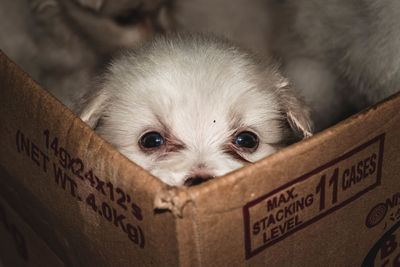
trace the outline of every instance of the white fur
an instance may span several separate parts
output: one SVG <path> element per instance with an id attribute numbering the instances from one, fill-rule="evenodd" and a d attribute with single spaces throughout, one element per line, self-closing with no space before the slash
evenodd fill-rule
<path id="1" fill-rule="evenodd" d="M 88 97 L 81 113 L 81 118 L 94 128 L 104 138 L 130 159 L 170 185 L 183 185 L 186 179 L 205 173 L 210 178 L 223 175 L 244 165 L 244 161 L 237 159 L 227 152 L 226 147 L 232 147 L 235 135 L 243 130 L 250 130 L 258 135 L 259 145 L 255 152 L 247 153 L 239 149 L 235 150 L 245 161 L 254 162 L 274 152 L 293 141 L 295 135 L 302 137 L 311 134 L 311 123 L 308 117 L 308 111 L 289 89 L 287 81 L 277 73 L 274 67 L 260 63 L 243 51 L 228 42 L 213 37 L 201 35 L 178 35 L 165 38 L 160 38 L 136 51 L 130 51 L 114 61 L 97 89 Z M 159 131 L 182 145 L 174 151 L 164 152 L 156 151 L 149 153 L 144 152 L 139 145 L 139 141 L 144 132 Z"/>

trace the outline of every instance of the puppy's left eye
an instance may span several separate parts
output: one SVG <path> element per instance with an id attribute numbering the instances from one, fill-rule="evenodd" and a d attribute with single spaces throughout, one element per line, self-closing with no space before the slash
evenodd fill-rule
<path id="1" fill-rule="evenodd" d="M 144 148 L 149 149 L 158 147 L 164 144 L 164 140 L 160 133 L 156 132 L 149 132 L 142 136 L 140 140 L 140 145 Z"/>
<path id="2" fill-rule="evenodd" d="M 258 142 L 259 142 L 257 135 L 252 132 L 247 131 L 243 131 L 236 135 L 235 142 L 236 145 L 243 148 L 254 149 L 258 146 Z"/>

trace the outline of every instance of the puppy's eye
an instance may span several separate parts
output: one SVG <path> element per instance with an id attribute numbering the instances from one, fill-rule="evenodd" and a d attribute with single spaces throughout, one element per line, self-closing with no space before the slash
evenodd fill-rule
<path id="1" fill-rule="evenodd" d="M 164 141 L 164 140 L 160 133 L 156 132 L 151 132 L 147 133 L 141 137 L 140 143 L 143 148 L 155 148 L 160 146 L 163 145 Z"/>
<path id="2" fill-rule="evenodd" d="M 256 148 L 258 144 L 258 139 L 257 135 L 251 132 L 247 131 L 243 131 L 236 136 L 235 140 L 235 144 L 240 147 L 252 149 Z"/>

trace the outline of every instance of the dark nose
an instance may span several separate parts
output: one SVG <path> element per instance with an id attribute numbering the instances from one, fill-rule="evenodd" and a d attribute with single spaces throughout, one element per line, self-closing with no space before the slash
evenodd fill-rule
<path id="1" fill-rule="evenodd" d="M 190 187 L 188 186 L 193 186 L 198 185 L 209 180 L 213 179 L 214 177 L 210 175 L 198 174 L 199 175 L 194 175 L 186 179 L 186 181 L 184 183 L 185 186 Z"/>

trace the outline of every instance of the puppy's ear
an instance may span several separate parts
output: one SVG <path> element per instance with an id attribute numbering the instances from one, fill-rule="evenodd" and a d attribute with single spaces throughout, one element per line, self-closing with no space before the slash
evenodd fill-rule
<path id="1" fill-rule="evenodd" d="M 294 137 L 297 141 L 303 139 L 307 138 L 312 136 L 313 129 L 313 125 L 310 114 L 310 109 L 306 105 L 294 91 L 289 88 L 289 84 L 286 80 L 280 83 L 279 93 L 281 104 L 283 111 L 286 116 L 287 121 L 293 133 Z"/>
<path id="2" fill-rule="evenodd" d="M 82 101 L 82 104 L 77 108 L 78 110 L 77 114 L 81 119 L 93 129 L 95 129 L 99 122 L 106 108 L 109 101 L 108 100 L 109 96 L 105 94 L 100 91 L 93 95 L 90 95 L 86 100 Z"/>

